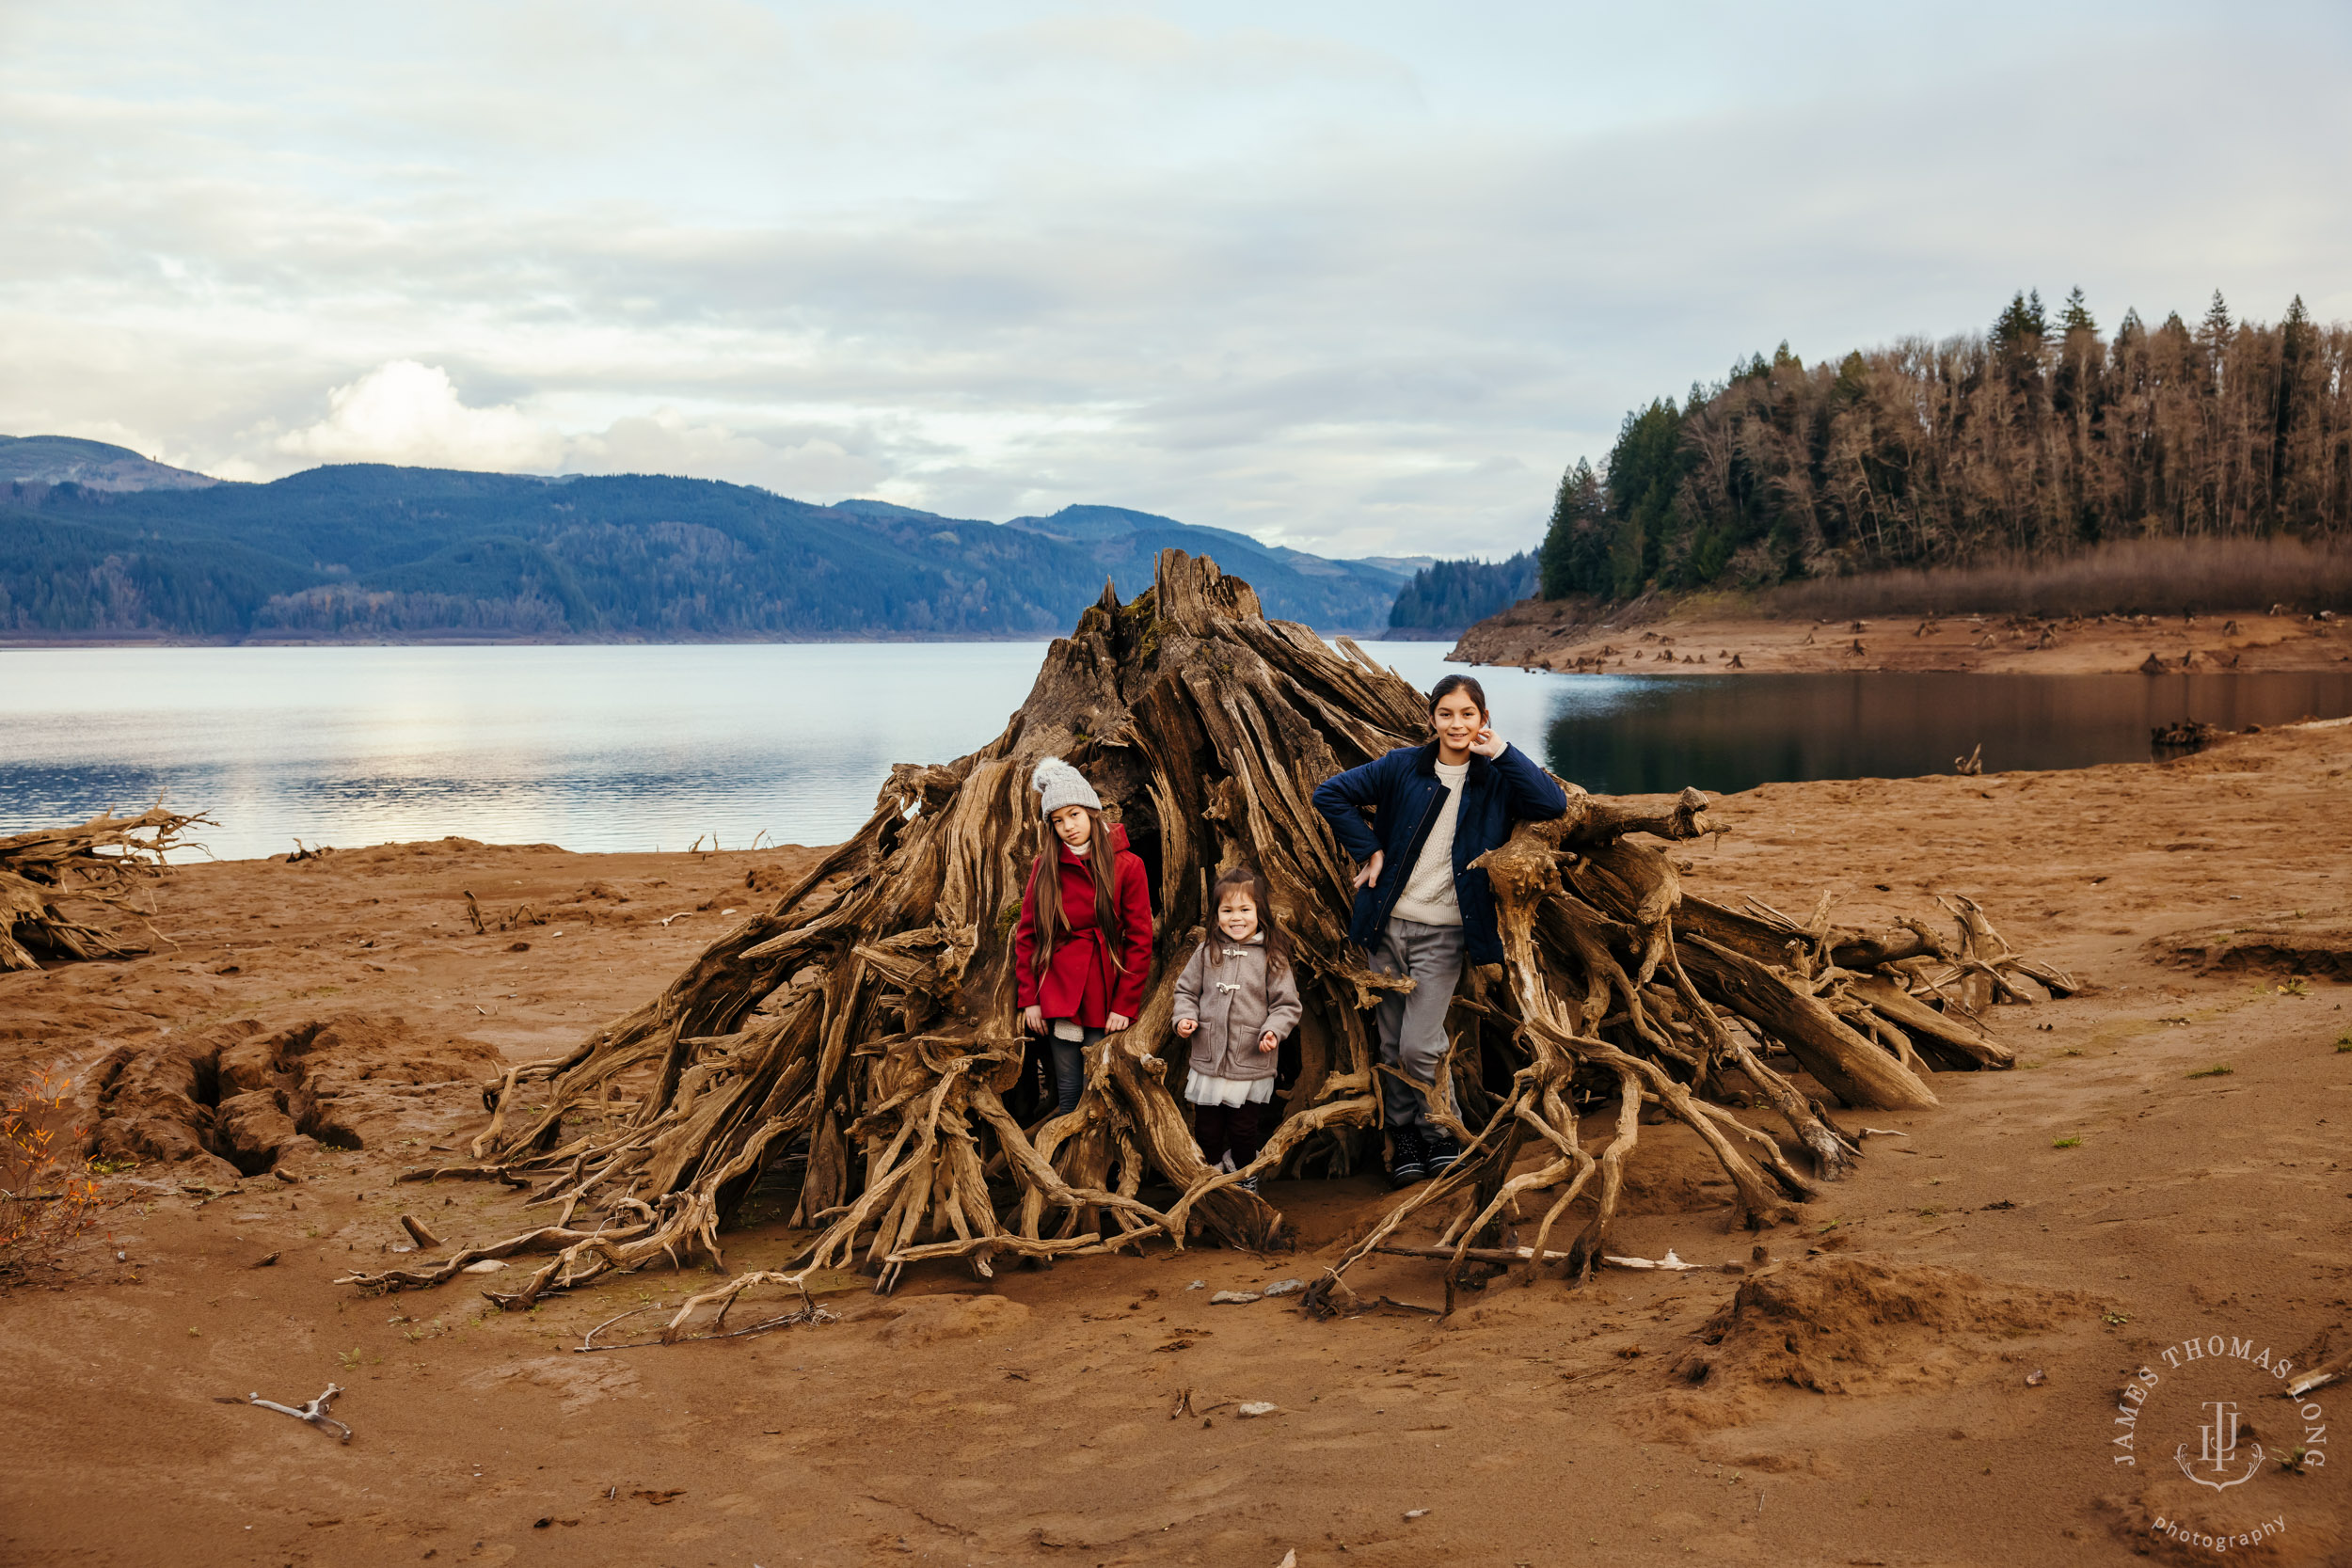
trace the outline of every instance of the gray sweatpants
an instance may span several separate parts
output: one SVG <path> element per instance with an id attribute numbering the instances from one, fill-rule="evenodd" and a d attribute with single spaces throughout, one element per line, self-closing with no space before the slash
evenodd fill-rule
<path id="1" fill-rule="evenodd" d="M 1391 915 L 1387 922 L 1369 966 L 1376 972 L 1410 977 L 1417 984 L 1409 995 L 1385 995 L 1375 1011 L 1381 1061 L 1422 1084 L 1433 1085 L 1449 1044 L 1443 1025 L 1463 966 L 1465 948 L 1462 927 L 1431 926 Z M 1417 1126 L 1425 1132 L 1437 1132 L 1422 1096 L 1387 1075 L 1381 1075 L 1385 1119 L 1391 1129 Z"/>

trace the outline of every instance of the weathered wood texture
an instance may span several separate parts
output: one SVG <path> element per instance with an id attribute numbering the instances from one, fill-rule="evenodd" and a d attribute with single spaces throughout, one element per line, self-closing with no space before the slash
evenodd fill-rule
<path id="1" fill-rule="evenodd" d="M 135 915 L 135 897 L 144 883 L 165 873 L 167 853 L 182 846 L 181 834 L 207 818 L 175 814 L 159 805 L 131 818 L 103 814 L 77 827 L 38 830 L 0 838 L 0 971 L 34 969 L 43 956 L 55 960 L 95 959 L 146 953 L 148 946 L 115 932 L 81 922 L 60 912 L 59 902 L 77 898 Z"/>

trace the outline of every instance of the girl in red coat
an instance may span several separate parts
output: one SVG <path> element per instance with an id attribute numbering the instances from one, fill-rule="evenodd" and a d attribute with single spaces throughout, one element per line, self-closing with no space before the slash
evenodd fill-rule
<path id="1" fill-rule="evenodd" d="M 1049 1039 L 1060 1113 L 1075 1109 L 1085 1080 L 1083 1053 L 1108 1033 L 1125 1030 L 1143 1003 L 1152 942 L 1152 926 L 1145 866 L 1128 848 L 1124 828 L 1102 821 L 1100 797 L 1074 768 L 1056 757 L 1039 762 L 1032 781 L 1041 799 L 1041 851 L 1030 875 L 1014 937 L 1017 996 L 1025 1030 Z"/>

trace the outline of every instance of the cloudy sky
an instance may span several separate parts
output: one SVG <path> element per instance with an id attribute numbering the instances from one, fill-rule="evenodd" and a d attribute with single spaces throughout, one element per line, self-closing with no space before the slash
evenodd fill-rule
<path id="1" fill-rule="evenodd" d="M 1622 412 L 1785 340 L 1808 359 L 1894 338 L 1980 328 L 2015 288 L 2086 289 L 2097 315 L 2199 313 L 2217 286 L 2240 313 L 2273 320 L 2296 292 L 2324 319 L 2352 315 L 2352 5 L 1632 6 L 1563 3 L 811 6 L 735 0 L 345 5 L 0 0 L 0 433 L 86 435 L 230 478 L 265 479 L 326 461 L 368 460 L 541 471 L 660 471 L 739 480 L 815 501 L 862 495 L 991 519 L 1087 500 L 1136 506 L 1330 553 L 1499 553 L 1534 543 L 1563 465 L 1605 452 Z"/>

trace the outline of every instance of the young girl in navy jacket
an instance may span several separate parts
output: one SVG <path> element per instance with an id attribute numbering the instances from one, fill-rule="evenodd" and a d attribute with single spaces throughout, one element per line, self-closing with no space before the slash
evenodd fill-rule
<path id="1" fill-rule="evenodd" d="M 1360 864 L 1349 934 L 1378 972 L 1410 977 L 1415 986 L 1407 995 L 1385 994 L 1375 1012 L 1381 1062 L 1395 1071 L 1380 1075 L 1392 1180 L 1400 1187 L 1445 1172 L 1460 1153 L 1414 1084 L 1433 1089 L 1446 1050 L 1445 1017 L 1465 964 L 1500 963 L 1504 959 L 1487 873 L 1471 863 L 1508 840 L 1517 822 L 1556 819 L 1568 808 L 1565 794 L 1549 772 L 1494 733 L 1482 686 L 1457 673 L 1441 678 L 1428 697 L 1433 740 L 1422 746 L 1398 748 L 1319 785 L 1312 799 L 1343 847 Z"/>

